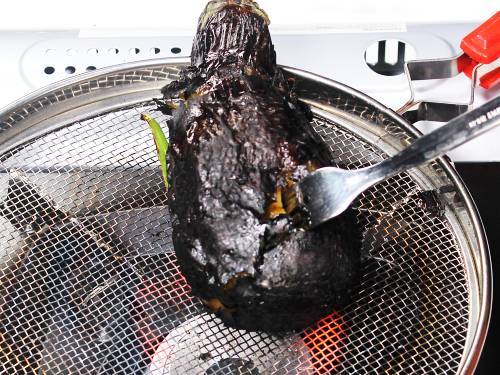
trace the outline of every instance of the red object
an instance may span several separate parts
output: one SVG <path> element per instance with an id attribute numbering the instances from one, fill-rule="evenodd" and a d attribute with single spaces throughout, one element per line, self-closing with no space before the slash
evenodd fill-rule
<path id="1" fill-rule="evenodd" d="M 150 279 L 143 281 L 142 285 L 136 292 L 137 315 L 138 319 L 136 323 L 138 328 L 138 337 L 141 341 L 144 350 L 151 361 L 164 339 L 166 334 L 157 311 L 151 306 L 174 306 L 178 309 L 188 309 L 193 297 L 190 295 L 191 289 L 183 275 L 179 271 L 164 280 Z"/>
<path id="2" fill-rule="evenodd" d="M 462 40 L 460 47 L 466 54 L 459 59 L 459 70 L 464 72 L 467 76 L 471 77 L 474 67 L 479 64 L 490 64 L 497 60 L 500 56 L 500 10 L 469 34 Z M 485 88 L 489 88 L 500 82 L 500 69 L 498 67 L 480 78 L 480 85 Z"/>
<path id="3" fill-rule="evenodd" d="M 310 355 L 311 365 L 317 375 L 330 374 L 335 371 L 342 360 L 346 350 L 345 346 L 347 337 L 347 328 L 345 323 L 341 316 L 337 313 L 333 313 L 318 322 L 304 332 L 303 340 L 309 351 Z"/>
<path id="4" fill-rule="evenodd" d="M 500 67 L 497 67 L 497 68 L 488 73 L 481 77 L 480 83 L 482 87 L 488 89 L 492 87 L 496 84 L 500 82 Z"/>

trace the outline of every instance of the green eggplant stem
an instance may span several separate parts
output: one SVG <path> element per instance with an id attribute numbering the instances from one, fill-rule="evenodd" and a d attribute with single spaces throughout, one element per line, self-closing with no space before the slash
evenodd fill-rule
<path id="1" fill-rule="evenodd" d="M 168 180 L 167 168 L 168 170 L 167 157 L 167 153 L 169 145 L 166 137 L 162 129 L 156 120 L 147 114 L 141 114 L 141 119 L 147 122 L 151 130 L 156 147 L 158 157 L 160 164 L 165 186 L 168 190 L 169 185 Z"/>

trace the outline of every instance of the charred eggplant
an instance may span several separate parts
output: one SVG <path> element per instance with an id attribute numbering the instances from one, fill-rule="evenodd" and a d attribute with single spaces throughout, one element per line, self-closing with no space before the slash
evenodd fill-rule
<path id="1" fill-rule="evenodd" d="M 200 19 L 192 51 L 191 65 L 182 71 L 179 80 L 166 86 L 163 92 L 169 108 L 177 107 L 169 124 L 169 141 L 168 162 L 170 209 L 175 219 L 173 226 L 173 242 L 182 272 L 191 286 L 194 294 L 200 297 L 208 308 L 219 315 L 228 325 L 249 330 L 281 331 L 302 328 L 345 304 L 358 281 L 361 241 L 360 229 L 353 210 L 317 228 L 309 230 L 303 213 L 297 212 L 291 191 L 296 182 L 316 168 L 329 165 L 331 157 L 326 146 L 311 129 L 307 108 L 298 102 L 276 63 L 276 56 L 268 28 L 268 18 L 255 2 L 248 0 L 234 1 L 210 1 Z"/>

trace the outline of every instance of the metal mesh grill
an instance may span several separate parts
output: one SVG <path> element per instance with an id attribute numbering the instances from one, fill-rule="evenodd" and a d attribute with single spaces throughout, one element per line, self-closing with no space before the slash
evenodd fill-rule
<path id="1" fill-rule="evenodd" d="M 2 262 L 1 365 L 6 373 L 27 374 L 159 374 L 360 373 L 400 372 L 413 373 L 449 373 L 457 370 L 461 357 L 467 330 L 468 296 L 463 263 L 454 238 L 445 220 L 422 207 L 418 187 L 406 173 L 369 190 L 356 202 L 360 220 L 366 224 L 364 277 L 355 302 L 344 311 L 334 313 L 303 333 L 279 338 L 260 333 L 249 333 L 232 330 L 204 311 L 199 302 L 190 295 L 189 288 L 178 269 L 170 240 L 170 226 L 164 191 L 149 130 L 139 119 L 140 112 L 155 113 L 161 124 L 166 119 L 147 104 L 77 123 L 41 138 L 6 158 L 2 165 Z M 384 155 L 355 136 L 317 118 L 314 127 L 330 146 L 336 163 L 348 168 L 357 168 L 378 162 Z"/>
<path id="2" fill-rule="evenodd" d="M 148 102 L 76 123 L 46 135 L 3 156 L 0 166 L 0 342 L 0 374 L 166 374 L 254 374 L 403 373 L 420 374 L 457 372 L 464 350 L 468 327 L 469 303 L 465 265 L 457 238 L 432 193 L 424 192 L 409 174 L 404 173 L 369 190 L 355 202 L 360 222 L 365 226 L 363 278 L 352 304 L 343 311 L 336 311 L 305 331 L 279 337 L 230 329 L 204 310 L 200 302 L 190 294 L 189 287 L 178 269 L 170 238 L 171 230 L 166 198 L 149 128 L 138 119 L 141 112 L 149 112 L 163 125 L 166 120 L 153 103 Z M 352 169 L 377 163 L 386 156 L 381 150 L 338 126 L 319 117 L 312 124 L 332 150 L 333 164 Z M 376 118 L 365 108 L 339 98 L 336 107 L 372 121 Z M 164 79 L 176 69 L 162 68 L 157 75 L 144 73 L 152 79 Z M 383 121 L 389 133 L 402 131 Z M 15 116 L 2 123 L 8 128 L 14 124 Z M 125 74 L 117 82 L 126 83 Z"/>
<path id="3" fill-rule="evenodd" d="M 129 86 L 154 81 L 160 81 L 176 79 L 180 70 L 180 66 L 163 65 L 149 65 L 144 68 L 138 67 L 132 70 L 118 71 L 68 85 L 43 94 L 25 105 L 15 108 L 7 113 L 0 121 L 0 131 L 11 128 L 24 119 L 28 118 L 32 115 L 45 110 L 52 105 L 58 103 L 77 97 L 95 93 L 107 88 L 112 88 L 118 86 Z"/>

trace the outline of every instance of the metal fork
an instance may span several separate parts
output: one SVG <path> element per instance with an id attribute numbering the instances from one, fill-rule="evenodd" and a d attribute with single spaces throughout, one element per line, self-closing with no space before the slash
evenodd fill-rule
<path id="1" fill-rule="evenodd" d="M 500 125 L 500 96 L 483 105 L 450 121 L 445 125 L 434 131 L 417 139 L 408 147 L 396 155 L 377 164 L 369 167 L 356 170 L 345 170 L 333 167 L 328 167 L 319 169 L 303 179 L 297 184 L 296 193 L 298 204 L 309 212 L 312 227 L 316 226 L 339 215 L 346 210 L 356 197 L 370 187 L 399 173 L 426 163 L 443 155 L 447 152 Z"/>

